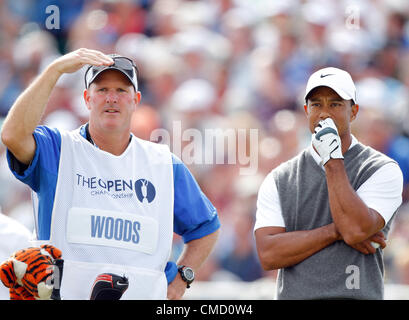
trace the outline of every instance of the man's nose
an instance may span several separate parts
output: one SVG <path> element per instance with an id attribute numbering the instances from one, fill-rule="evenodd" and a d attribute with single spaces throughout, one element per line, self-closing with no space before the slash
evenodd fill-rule
<path id="1" fill-rule="evenodd" d="M 321 109 L 320 112 L 319 117 L 321 120 L 325 120 L 325 119 L 330 117 L 330 114 L 328 108 L 325 107 Z"/>
<path id="2" fill-rule="evenodd" d="M 117 103 L 118 99 L 118 96 L 116 92 L 114 91 L 108 91 L 108 93 L 106 95 L 106 102 L 109 103 Z"/>

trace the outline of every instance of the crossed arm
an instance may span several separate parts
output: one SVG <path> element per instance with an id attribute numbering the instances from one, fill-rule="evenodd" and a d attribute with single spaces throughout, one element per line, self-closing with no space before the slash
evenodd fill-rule
<path id="1" fill-rule="evenodd" d="M 350 185 L 345 170 L 342 160 L 333 159 L 325 165 L 327 180 L 330 207 L 333 223 L 315 229 L 287 232 L 284 227 L 265 227 L 255 230 L 256 245 L 262 267 L 267 270 L 277 269 L 294 265 L 300 262 L 336 241 L 342 240 L 355 249 L 364 254 L 376 253 L 376 249 L 371 245 L 372 241 L 380 244 L 381 249 L 386 247 L 384 235 L 380 230 L 384 227 L 385 222 L 380 214 L 374 210 L 367 207 Z"/>
<path id="2" fill-rule="evenodd" d="M 350 246 L 364 254 L 375 253 L 376 249 L 370 244 L 375 241 L 383 249 L 386 245 L 384 236 L 381 231 L 385 224 L 384 218 L 375 210 L 368 207 L 351 186 L 346 173 L 341 149 L 347 150 L 351 142 L 350 134 L 343 142 L 338 134 L 337 128 L 331 117 L 319 122 L 312 136 L 312 143 L 314 148 L 320 156 L 325 169 L 330 209 L 333 223 L 311 230 L 288 232 L 283 227 L 266 227 L 257 229 L 255 235 L 257 248 L 262 266 L 267 270 L 280 268 L 296 264 L 336 241 L 342 240 Z"/>
<path id="3" fill-rule="evenodd" d="M 329 224 L 315 229 L 298 231 L 286 232 L 284 227 L 265 227 L 257 229 L 255 234 L 257 250 L 262 267 L 266 270 L 278 269 L 297 264 L 307 258 L 336 241 L 344 239 L 337 230 L 334 223 Z M 360 242 L 355 244 L 350 244 L 350 246 L 364 254 L 376 253 L 376 249 L 371 244 L 372 241 L 380 244 L 381 249 L 386 247 L 385 239 L 382 232 L 379 231 Z"/>

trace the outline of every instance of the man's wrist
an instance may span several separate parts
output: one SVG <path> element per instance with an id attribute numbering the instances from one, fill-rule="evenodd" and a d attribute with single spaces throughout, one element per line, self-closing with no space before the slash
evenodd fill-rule
<path id="1" fill-rule="evenodd" d="M 195 274 L 192 268 L 183 265 L 179 265 L 178 268 L 178 270 L 179 274 L 184 282 L 186 282 L 187 289 L 188 288 L 190 288 L 190 284 L 194 281 L 195 277 Z"/>
<path id="2" fill-rule="evenodd" d="M 344 168 L 344 159 L 342 158 L 334 158 L 336 159 L 331 158 L 324 164 L 324 168 L 327 170 L 337 170 L 343 168 Z"/>
<path id="3" fill-rule="evenodd" d="M 56 82 L 57 82 L 60 77 L 61 77 L 63 73 L 60 71 L 56 62 L 52 62 L 51 64 L 47 66 L 47 67 L 44 71 L 48 79 L 53 80 Z"/>
<path id="4" fill-rule="evenodd" d="M 330 235 L 331 238 L 335 241 L 342 240 L 342 236 L 338 231 L 336 227 L 335 223 L 333 223 L 329 225 Z"/>

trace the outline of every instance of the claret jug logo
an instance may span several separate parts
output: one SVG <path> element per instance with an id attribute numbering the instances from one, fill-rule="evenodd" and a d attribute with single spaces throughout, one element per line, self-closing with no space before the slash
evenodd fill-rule
<path id="1" fill-rule="evenodd" d="M 94 197 L 97 196 L 109 196 L 115 199 L 133 198 L 134 194 L 141 203 L 151 203 L 156 196 L 156 191 L 154 185 L 148 179 L 141 179 L 134 181 L 131 179 L 126 180 L 122 179 L 108 180 L 96 177 L 86 177 L 77 173 L 76 178 L 77 186 L 90 190 L 90 195 Z"/>
<path id="2" fill-rule="evenodd" d="M 155 189 L 152 183 L 149 181 L 145 179 L 140 179 L 135 182 L 135 192 L 137 197 L 140 202 L 144 203 L 144 201 L 148 202 L 148 203 L 152 202 L 155 197 L 156 193 Z"/>

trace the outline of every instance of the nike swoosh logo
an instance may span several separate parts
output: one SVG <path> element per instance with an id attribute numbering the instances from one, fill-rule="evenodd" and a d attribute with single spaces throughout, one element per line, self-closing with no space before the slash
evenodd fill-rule
<path id="1" fill-rule="evenodd" d="M 331 152 L 331 156 L 332 154 L 332 153 L 338 149 L 339 147 L 339 145 L 337 145 L 336 148 L 334 148 Z"/>
<path id="2" fill-rule="evenodd" d="M 321 73 L 320 78 L 328 77 L 326 76 L 335 75 L 333 74 L 328 74 L 324 75 L 322 74 Z"/>

